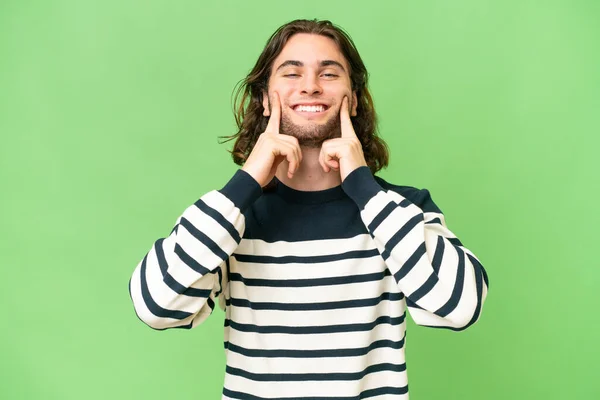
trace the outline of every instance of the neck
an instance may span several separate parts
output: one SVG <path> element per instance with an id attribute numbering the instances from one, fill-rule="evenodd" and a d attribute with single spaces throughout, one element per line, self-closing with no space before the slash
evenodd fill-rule
<path id="1" fill-rule="evenodd" d="M 289 164 L 286 159 L 280 163 L 276 172 L 277 179 L 285 185 L 293 189 L 301 191 L 316 191 L 329 189 L 341 185 L 341 177 L 339 171 L 331 170 L 328 174 L 322 168 L 318 160 L 321 148 L 313 148 L 301 147 L 302 153 L 302 161 L 298 169 L 291 180 L 287 175 Z"/>

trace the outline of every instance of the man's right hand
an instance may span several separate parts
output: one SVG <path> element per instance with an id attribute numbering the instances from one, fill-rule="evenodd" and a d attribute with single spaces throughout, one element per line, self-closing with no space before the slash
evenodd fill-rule
<path id="1" fill-rule="evenodd" d="M 278 93 L 274 91 L 270 117 L 265 132 L 260 135 L 254 147 L 244 165 L 241 169 L 249 174 L 263 187 L 267 185 L 274 177 L 280 163 L 285 159 L 288 161 L 288 178 L 291 179 L 299 167 L 302 160 L 302 153 L 297 138 L 279 133 L 279 131 L 282 108 Z"/>

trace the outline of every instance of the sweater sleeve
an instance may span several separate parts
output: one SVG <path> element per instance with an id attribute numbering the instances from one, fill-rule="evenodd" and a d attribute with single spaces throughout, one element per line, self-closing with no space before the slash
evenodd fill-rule
<path id="1" fill-rule="evenodd" d="M 260 185 L 243 170 L 238 170 L 224 188 L 207 193 L 184 211 L 167 237 L 156 240 L 149 251 L 137 265 L 129 282 L 129 291 L 136 314 L 143 322 L 154 329 L 181 328 L 193 328 L 200 324 L 212 313 L 217 298 L 222 308 L 223 301 L 222 294 L 227 284 L 227 266 L 230 255 L 234 252 L 241 240 L 245 227 L 245 221 L 243 213 L 262 193 Z"/>
<path id="2" fill-rule="evenodd" d="M 343 188 L 359 207 L 362 220 L 373 238 L 379 251 L 400 289 L 405 295 L 408 308 L 412 318 L 419 325 L 457 330 L 464 330 L 478 320 L 486 297 L 489 283 L 486 272 L 476 256 L 462 244 L 458 238 L 447 228 L 443 213 L 433 202 L 428 191 L 415 189 L 406 197 L 396 191 L 383 189 L 373 176 L 367 167 L 362 167 L 350 173 L 343 183 Z"/>

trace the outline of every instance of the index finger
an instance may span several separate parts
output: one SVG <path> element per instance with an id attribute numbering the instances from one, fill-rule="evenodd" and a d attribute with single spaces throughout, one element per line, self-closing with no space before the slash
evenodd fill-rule
<path id="1" fill-rule="evenodd" d="M 349 100 L 347 96 L 345 96 L 342 102 L 340 111 L 341 133 L 341 137 L 346 137 L 350 138 L 352 137 L 356 137 L 356 134 L 353 128 L 352 122 L 350 118 L 349 111 Z"/>
<path id="2" fill-rule="evenodd" d="M 273 102 L 271 102 L 271 107 L 269 120 L 267 125 L 266 130 L 267 131 L 275 133 L 279 133 L 281 109 L 280 103 L 279 96 L 277 92 L 273 92 Z"/>

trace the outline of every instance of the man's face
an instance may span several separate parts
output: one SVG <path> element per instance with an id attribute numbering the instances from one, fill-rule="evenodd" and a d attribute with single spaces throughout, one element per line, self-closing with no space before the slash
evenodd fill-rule
<path id="1" fill-rule="evenodd" d="M 273 92 L 277 92 L 280 98 L 282 108 L 281 112 L 280 133 L 295 136 L 303 146 L 320 147 L 324 140 L 341 136 L 340 123 L 340 109 L 344 96 L 348 96 L 351 116 L 356 116 L 356 93 L 352 91 L 348 64 L 334 41 L 326 36 L 307 34 L 296 34 L 290 38 L 277 58 L 273 62 L 271 75 L 269 79 L 269 102 L 263 94 L 263 115 L 270 116 Z"/>

